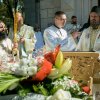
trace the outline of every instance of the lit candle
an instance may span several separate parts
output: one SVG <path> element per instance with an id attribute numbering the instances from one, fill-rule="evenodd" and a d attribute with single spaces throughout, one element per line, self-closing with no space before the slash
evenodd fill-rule
<path id="1" fill-rule="evenodd" d="M 14 43 L 18 42 L 17 41 L 17 10 L 18 0 L 14 0 L 14 14 L 13 12 L 14 16 Z"/>
<path id="2" fill-rule="evenodd" d="M 17 15 L 15 11 L 14 12 L 14 43 L 18 42 L 17 41 Z"/>
<path id="3" fill-rule="evenodd" d="M 13 40 L 14 42 L 13 55 L 16 55 L 19 60 L 19 52 L 18 47 L 14 46 L 17 45 L 17 41 L 18 43 L 17 38 L 17 8 L 18 0 L 14 0 L 14 9 L 13 13 L 14 19 L 14 39 Z"/>

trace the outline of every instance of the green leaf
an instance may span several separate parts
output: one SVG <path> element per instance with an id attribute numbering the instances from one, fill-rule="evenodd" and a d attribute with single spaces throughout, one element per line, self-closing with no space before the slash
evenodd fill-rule
<path id="1" fill-rule="evenodd" d="M 25 77 L 17 77 L 13 75 L 10 74 L 0 73 L 0 93 L 6 90 L 12 85 L 17 82 L 21 81 L 22 80 L 27 78 Z"/>
<path id="2" fill-rule="evenodd" d="M 42 94 L 46 96 L 48 95 L 48 91 L 42 86 L 44 85 L 40 85 L 39 88 Z"/>
<path id="3" fill-rule="evenodd" d="M 39 91 L 38 87 L 37 86 L 33 84 L 33 88 L 34 92 L 38 93 Z"/>
<path id="4" fill-rule="evenodd" d="M 22 89 L 18 91 L 18 94 L 23 97 L 27 95 L 28 92 L 29 94 L 30 90 L 31 89 Z"/>

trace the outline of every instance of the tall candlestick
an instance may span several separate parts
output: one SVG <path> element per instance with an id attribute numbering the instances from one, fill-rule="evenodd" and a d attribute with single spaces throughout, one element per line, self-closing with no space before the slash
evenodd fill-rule
<path id="1" fill-rule="evenodd" d="M 14 15 L 14 43 L 18 42 L 17 41 L 17 13 L 18 9 L 17 8 L 18 4 L 18 0 L 13 0 L 14 6 L 13 17 Z"/>
<path id="2" fill-rule="evenodd" d="M 14 43 L 18 42 L 17 41 L 17 14 L 14 10 Z"/>
<path id="3" fill-rule="evenodd" d="M 13 13 L 14 19 L 14 37 L 13 41 L 14 43 L 13 54 L 15 57 L 15 54 L 18 60 L 19 58 L 19 52 L 17 44 L 18 44 L 17 37 L 17 14 L 18 8 L 17 10 L 18 0 L 14 0 L 14 9 Z"/>

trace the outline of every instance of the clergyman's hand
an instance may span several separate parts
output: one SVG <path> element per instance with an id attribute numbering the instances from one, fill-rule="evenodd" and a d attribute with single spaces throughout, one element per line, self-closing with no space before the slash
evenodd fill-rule
<path id="1" fill-rule="evenodd" d="M 18 44 L 19 43 L 15 42 L 13 48 L 18 48 Z"/>
<path id="2" fill-rule="evenodd" d="M 23 43 L 24 43 L 25 39 L 22 37 L 21 39 L 20 37 L 20 42 Z"/>
<path id="3" fill-rule="evenodd" d="M 80 36 L 80 32 L 76 32 L 78 31 L 74 32 L 73 31 L 72 35 L 74 39 L 75 39 Z"/>

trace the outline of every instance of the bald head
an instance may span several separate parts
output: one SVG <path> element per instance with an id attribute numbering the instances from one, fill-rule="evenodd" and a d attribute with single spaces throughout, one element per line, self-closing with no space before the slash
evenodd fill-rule
<path id="1" fill-rule="evenodd" d="M 4 22 L 0 21 L 0 32 L 4 32 L 5 30 L 5 26 Z"/>

